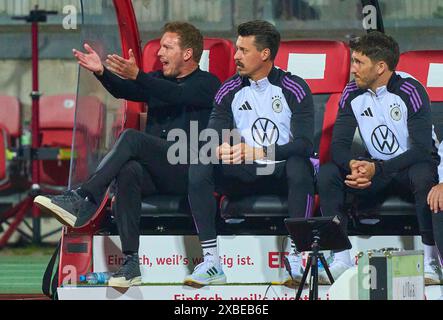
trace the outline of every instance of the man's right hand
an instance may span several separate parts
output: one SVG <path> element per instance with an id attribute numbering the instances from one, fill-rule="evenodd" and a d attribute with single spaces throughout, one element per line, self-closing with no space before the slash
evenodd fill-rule
<path id="1" fill-rule="evenodd" d="M 367 162 L 368 161 L 351 160 L 349 164 L 350 169 L 352 174 L 346 176 L 345 183 L 348 187 L 356 189 L 364 189 L 368 188 L 371 184 L 371 180 L 373 176 L 373 171 L 375 172 L 375 166 L 373 170 L 372 169 L 373 163 Z"/>
<path id="2" fill-rule="evenodd" d="M 104 67 L 98 54 L 86 43 L 85 42 L 84 47 L 87 53 L 84 53 L 75 49 L 73 49 L 73 53 L 75 57 L 80 65 L 88 70 L 93 72 L 100 76 L 102 75 L 104 71 Z"/>
<path id="3" fill-rule="evenodd" d="M 428 194 L 427 198 L 427 202 L 430 207 L 431 211 L 431 212 L 436 213 L 443 210 L 443 183 L 439 183 L 441 184 L 436 185 L 432 188 Z"/>
<path id="4" fill-rule="evenodd" d="M 218 146 L 216 150 L 217 158 L 223 162 L 226 163 L 230 163 L 232 158 L 232 149 L 229 143 L 225 142 L 222 145 Z"/>

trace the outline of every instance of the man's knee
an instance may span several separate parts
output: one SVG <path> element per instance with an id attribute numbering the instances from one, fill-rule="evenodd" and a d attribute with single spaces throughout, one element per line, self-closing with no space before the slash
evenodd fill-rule
<path id="1" fill-rule="evenodd" d="M 428 193 L 434 184 L 435 185 L 437 182 L 436 171 L 436 167 L 432 163 L 426 162 L 421 162 L 423 163 L 418 163 L 411 166 L 409 170 L 409 175 L 412 187 L 416 193 Z"/>
<path id="2" fill-rule="evenodd" d="M 130 128 L 126 129 L 120 134 L 119 140 L 126 141 L 133 141 L 133 140 L 138 138 L 139 136 L 143 134 L 141 131 Z"/>
<path id="3" fill-rule="evenodd" d="M 128 183 L 133 183 L 135 182 L 140 184 L 142 179 L 143 171 L 143 169 L 141 165 L 138 161 L 132 160 L 124 164 L 119 173 L 117 177 L 117 181 L 119 182 Z"/>
<path id="4" fill-rule="evenodd" d="M 303 157 L 297 156 L 293 156 L 287 159 L 286 166 L 286 174 L 288 183 L 293 184 L 306 184 L 308 179 L 312 179 L 313 182 L 314 171 L 313 167 L 309 159 Z"/>
<path id="5" fill-rule="evenodd" d="M 343 180 L 342 176 L 338 167 L 335 163 L 331 162 L 329 162 L 325 164 L 320 166 L 320 168 L 318 176 L 318 181 L 319 187 L 326 186 L 328 186 L 335 182 Z"/>
<path id="6" fill-rule="evenodd" d="M 423 244 L 431 246 L 435 244 L 434 236 L 433 231 L 432 229 L 427 229 L 419 228 L 421 229 L 420 232 Z"/>
<path id="7" fill-rule="evenodd" d="M 209 165 L 195 164 L 197 165 L 190 165 L 189 167 L 189 171 L 188 175 L 189 179 L 188 185 L 190 190 L 194 189 L 198 189 L 204 186 L 210 182 L 212 178 L 213 172 L 212 167 L 213 166 Z"/>

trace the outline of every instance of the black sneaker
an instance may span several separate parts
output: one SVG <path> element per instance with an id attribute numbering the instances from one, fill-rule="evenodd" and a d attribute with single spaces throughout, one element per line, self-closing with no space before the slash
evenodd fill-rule
<path id="1" fill-rule="evenodd" d="M 87 198 L 82 197 L 74 190 L 69 190 L 60 195 L 42 196 L 38 196 L 34 199 L 34 203 L 42 210 L 52 214 L 63 224 L 71 227 L 78 228 L 83 226 L 90 220 L 97 210 L 99 206 L 94 203 Z"/>
<path id="2" fill-rule="evenodd" d="M 108 282 L 108 286 L 115 287 L 123 287 L 125 288 L 136 285 L 141 285 L 142 283 L 140 268 L 139 263 L 139 259 L 138 255 L 127 255 L 123 264 L 117 272 L 110 278 Z"/>

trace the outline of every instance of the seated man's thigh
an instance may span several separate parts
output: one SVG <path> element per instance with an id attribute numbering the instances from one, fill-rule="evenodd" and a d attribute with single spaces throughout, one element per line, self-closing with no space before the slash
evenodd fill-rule
<path id="1" fill-rule="evenodd" d="M 283 194 L 287 195 L 288 191 L 287 186 L 287 180 L 283 170 L 285 170 L 284 163 L 277 163 L 273 175 L 258 175 L 257 170 L 258 166 L 256 164 L 246 165 L 221 165 L 216 175 L 216 184 L 218 185 L 221 192 L 230 195 L 236 195 L 240 196 L 244 195 Z"/>
<path id="2" fill-rule="evenodd" d="M 401 171 L 393 177 L 392 185 L 389 189 L 389 194 L 396 195 L 407 201 L 414 202 L 414 194 L 421 193 L 427 195 L 430 190 L 438 182 L 437 165 L 431 162 L 420 162 L 422 163 L 417 163 Z"/>

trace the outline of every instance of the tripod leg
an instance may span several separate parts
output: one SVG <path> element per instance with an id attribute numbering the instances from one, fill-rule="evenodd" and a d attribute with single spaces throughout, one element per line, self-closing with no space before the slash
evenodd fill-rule
<path id="1" fill-rule="evenodd" d="M 318 261 L 316 257 L 315 267 L 314 280 L 314 284 L 313 289 L 314 293 L 313 300 L 318 300 Z"/>
<path id="2" fill-rule="evenodd" d="M 303 274 L 302 279 L 299 286 L 296 296 L 296 300 L 300 300 L 301 295 L 308 275 L 311 267 L 311 256 L 309 256 L 306 264 L 306 268 Z"/>
<path id="3" fill-rule="evenodd" d="M 314 256 L 311 259 L 312 269 L 311 267 L 310 287 L 309 296 L 309 300 L 317 300 L 318 298 L 318 259 L 316 255 L 312 255 Z"/>
<path id="4" fill-rule="evenodd" d="M 326 259 L 325 259 L 323 254 L 320 254 L 319 258 L 323 265 L 326 273 L 330 281 L 331 285 L 334 283 L 334 279 L 329 269 Z"/>
<path id="5" fill-rule="evenodd" d="M 28 211 L 30 206 L 32 206 L 32 204 L 33 198 L 27 197 L 22 203 L 18 205 L 19 207 L 17 210 L 17 212 L 14 220 L 9 227 L 9 228 L 3 235 L 0 239 L 0 248 L 4 247 L 7 243 L 9 239 L 14 232 L 18 227 L 25 217 Z"/>
<path id="6" fill-rule="evenodd" d="M 41 219 L 39 209 L 35 206 L 32 207 L 33 225 L 33 243 L 36 244 L 41 244 Z"/>

